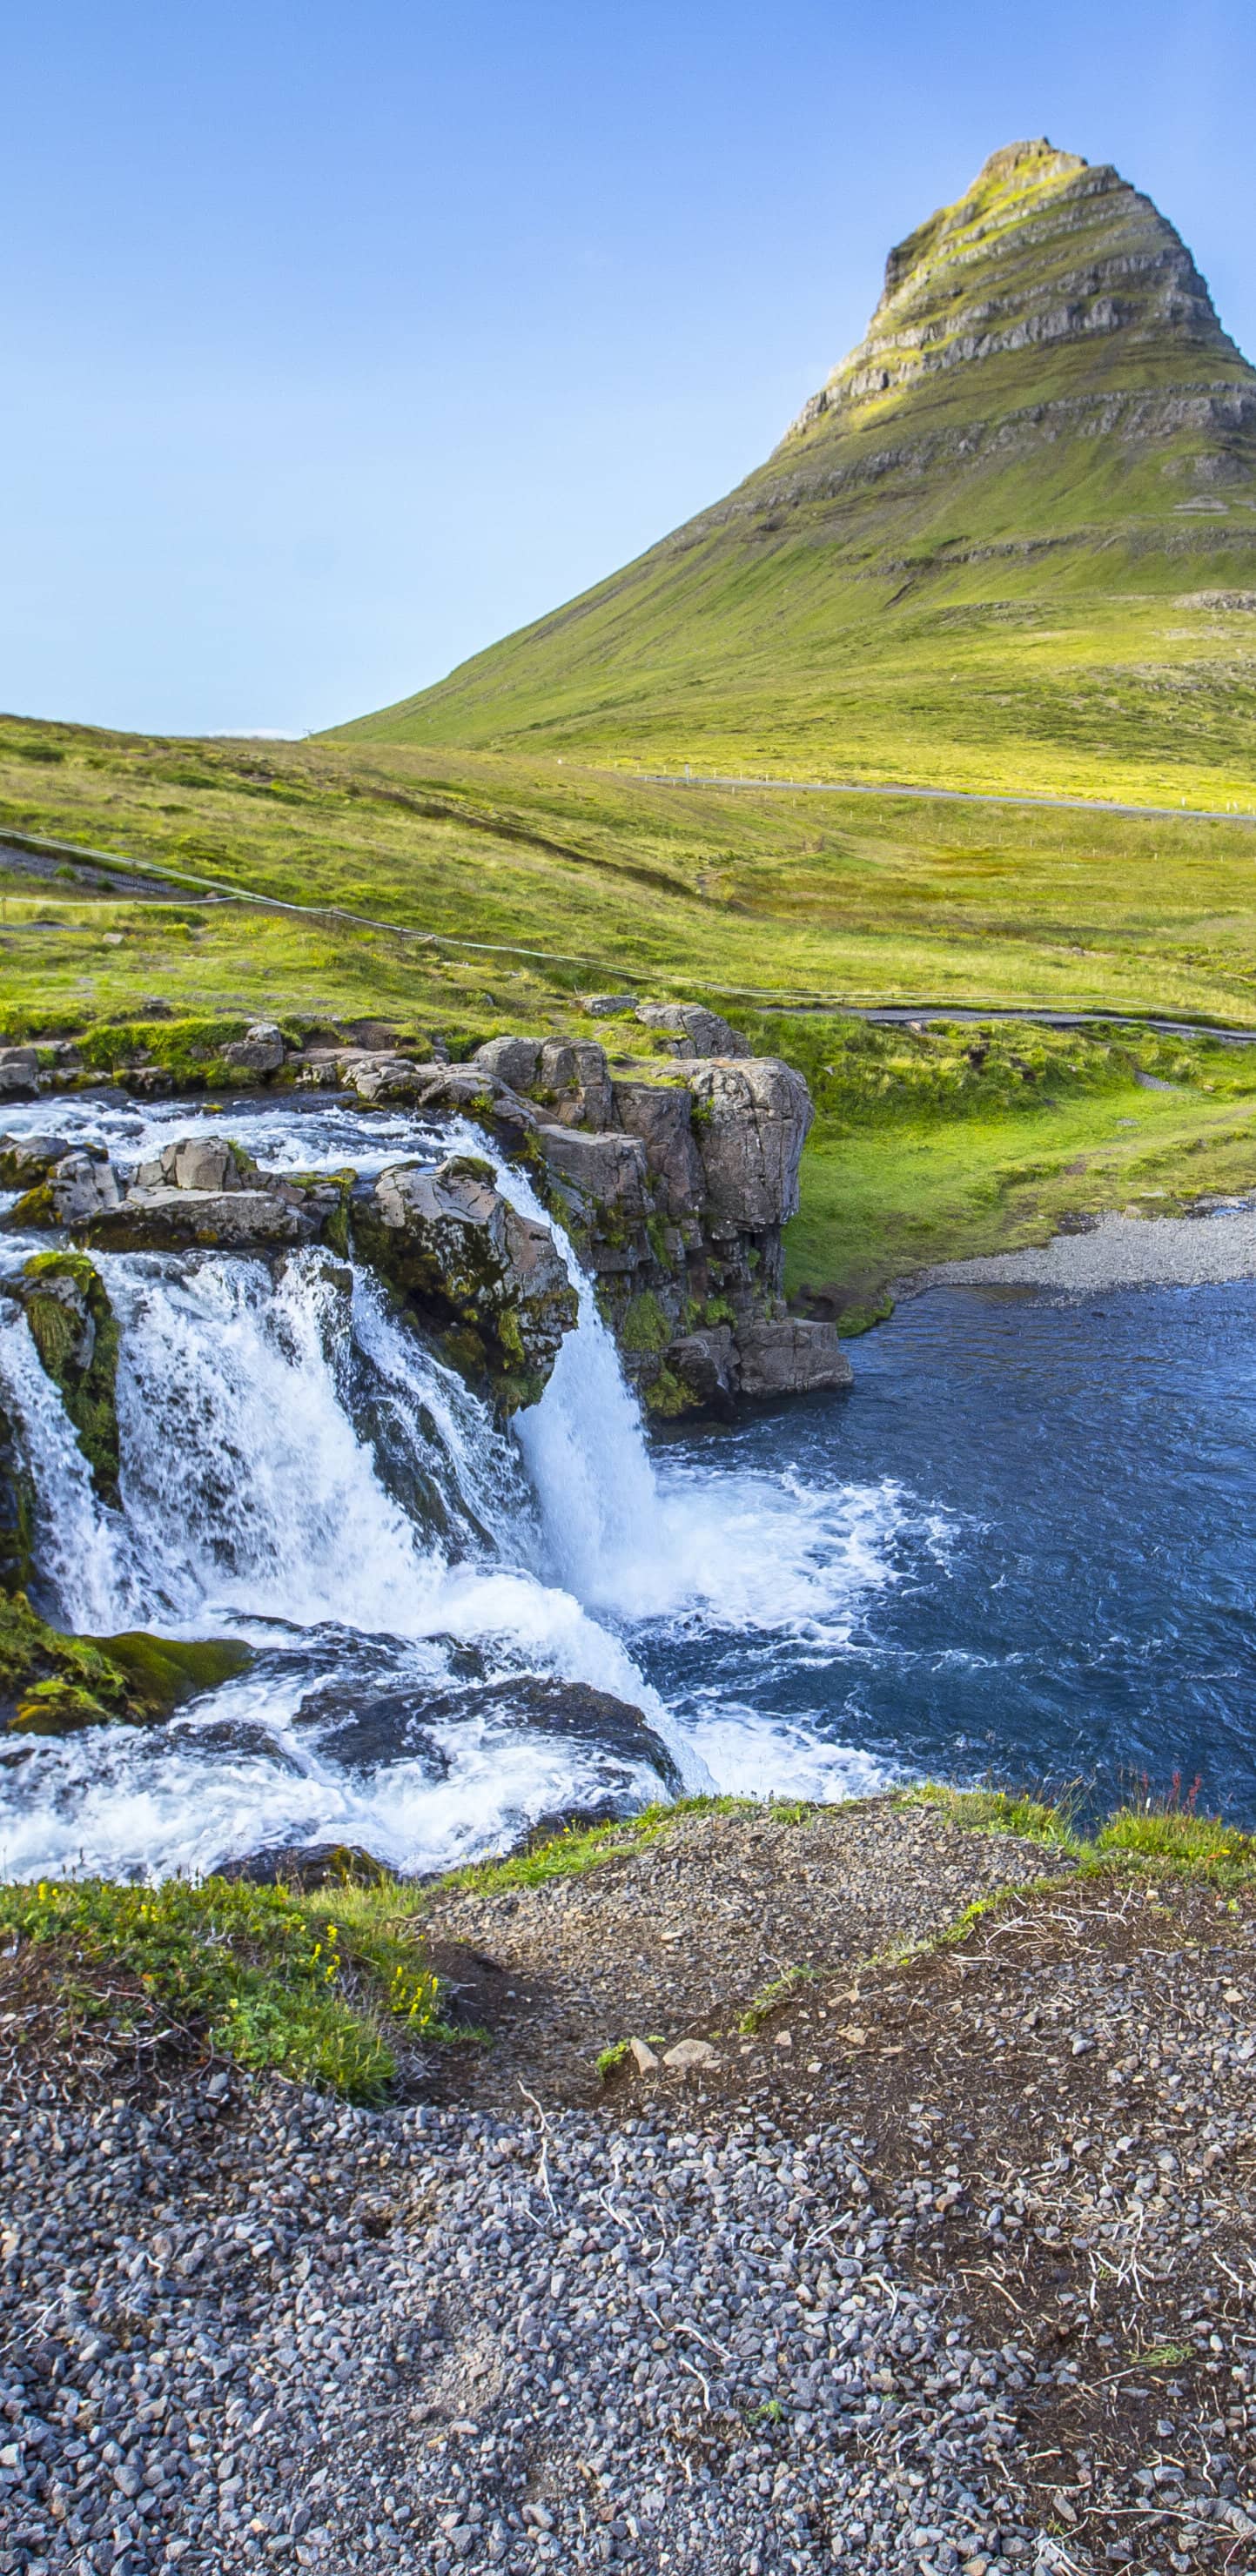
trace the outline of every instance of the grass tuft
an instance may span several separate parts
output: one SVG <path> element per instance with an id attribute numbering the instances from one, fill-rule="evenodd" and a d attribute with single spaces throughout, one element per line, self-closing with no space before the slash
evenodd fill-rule
<path id="1" fill-rule="evenodd" d="M 382 2101 L 397 2071 L 397 2048 L 406 2041 L 459 2037 L 442 2019 L 440 1983 L 428 1963 L 416 1914 L 420 1897 L 391 1879 L 307 1895 L 283 1886 L 260 1887 L 212 1876 L 201 1883 L 172 1879 L 154 1888 L 123 1886 L 96 1879 L 0 1886 L 0 1931 L 47 1952 L 68 2014 L 85 2019 L 107 2017 L 124 2032 L 156 2005 L 221 2054 L 252 2070 L 275 2069 L 363 2104 Z"/>

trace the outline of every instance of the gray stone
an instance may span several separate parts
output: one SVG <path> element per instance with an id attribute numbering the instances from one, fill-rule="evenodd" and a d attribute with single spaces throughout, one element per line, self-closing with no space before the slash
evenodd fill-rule
<path id="1" fill-rule="evenodd" d="M 664 1364 L 692 1400 L 694 1410 L 708 1410 L 724 1415 L 731 1414 L 738 1382 L 737 1361 L 732 1330 L 727 1326 L 712 1326 L 678 1338 L 665 1350 Z"/>
<path id="2" fill-rule="evenodd" d="M 814 1113 L 807 1085 L 802 1076 L 779 1059 L 751 1058 L 734 1066 L 715 1062 L 696 1065 L 690 1079 L 695 1111 L 696 1138 L 706 1186 L 706 1211 L 713 1228 L 756 1232 L 779 1226 L 798 1211 L 798 1167 Z"/>
<path id="3" fill-rule="evenodd" d="M 380 1175 L 368 1204 L 355 1213 L 355 1241 L 370 1261 L 415 1299 L 420 1309 L 456 1335 L 450 1353 L 473 1373 L 484 1371 L 509 1409 L 535 1401 L 547 1382 L 564 1335 L 575 1324 L 578 1302 L 550 1229 L 518 1213 L 495 1187 L 491 1168 L 474 1157 L 452 1157 L 433 1172 L 413 1163 L 390 1166 Z"/>
<path id="4" fill-rule="evenodd" d="M 117 1177 L 108 1161 L 77 1150 L 66 1156 L 55 1167 L 49 1177 L 50 1209 L 53 1220 L 61 1225 L 78 1226 L 101 1213 L 106 1213 L 119 1206 L 121 1192 Z"/>
<path id="5" fill-rule="evenodd" d="M 690 1058 L 721 1057 L 748 1058 L 752 1052 L 749 1042 L 720 1015 L 701 1005 L 690 1003 L 655 1004 L 646 1003 L 638 1006 L 635 1017 L 644 1024 L 675 1034 L 679 1042 L 677 1053 Z"/>
<path id="6" fill-rule="evenodd" d="M 612 1092 L 605 1050 L 595 1041 L 550 1041 L 542 1047 L 536 1078 L 537 1089 L 556 1098 L 557 1114 L 561 1122 L 600 1131 L 612 1124 Z"/>
<path id="7" fill-rule="evenodd" d="M 537 1128 L 537 1138 L 547 1166 L 556 1179 L 573 1187 L 590 1212 L 603 1211 L 619 1218 L 644 1218 L 651 1210 L 646 1151 L 638 1138 L 609 1132 L 591 1134 L 557 1125 L 543 1124 Z"/>
<path id="8" fill-rule="evenodd" d="M 645 1082 L 617 1080 L 612 1087 L 612 1112 L 615 1124 L 624 1132 L 641 1139 L 651 1175 L 662 1181 L 665 1213 L 676 1218 L 693 1215 L 700 1206 L 705 1190 L 704 1173 L 693 1134 L 691 1094 L 685 1085 L 665 1086 Z"/>
<path id="9" fill-rule="evenodd" d="M 236 1186 L 214 1191 L 164 1184 L 132 1188 L 124 1201 L 90 1214 L 80 1225 L 90 1241 L 108 1249 L 173 1249 L 197 1246 L 241 1250 L 311 1242 L 319 1232 L 324 1216 L 339 1204 L 339 1192 Z"/>
<path id="10" fill-rule="evenodd" d="M 503 1036 L 491 1040 L 476 1049 L 472 1061 L 516 1092 L 528 1091 L 537 1081 L 541 1049 L 539 1041 L 523 1037 Z"/>
<path id="11" fill-rule="evenodd" d="M 840 1337 L 832 1323 L 788 1317 L 782 1320 L 753 1323 L 739 1327 L 736 1335 L 742 1394 L 763 1397 L 842 1389 L 852 1384 L 853 1372 Z"/>
<path id="12" fill-rule="evenodd" d="M 665 2066 L 683 2072 L 717 2069 L 722 2062 L 718 2052 L 709 2042 L 699 2039 L 685 2039 L 664 2052 L 663 2062 Z"/>
<path id="13" fill-rule="evenodd" d="M 29 1097 L 38 1087 L 38 1056 L 35 1048 L 15 1047 L 2 1047 L 0 1051 L 0 1096 Z"/>
<path id="14" fill-rule="evenodd" d="M 222 1050 L 223 1061 L 236 1068 L 263 1074 L 282 1068 L 285 1053 L 283 1037 L 278 1025 L 272 1021 L 259 1021 L 250 1025 L 243 1039 L 229 1043 Z"/>
<path id="15" fill-rule="evenodd" d="M 254 1175 L 246 1173 L 230 1143 L 213 1136 L 181 1139 L 165 1147 L 159 1156 L 142 1162 L 137 1168 L 134 1189 L 141 1190 L 163 1187 L 197 1191 L 220 1192 L 246 1188 Z"/>

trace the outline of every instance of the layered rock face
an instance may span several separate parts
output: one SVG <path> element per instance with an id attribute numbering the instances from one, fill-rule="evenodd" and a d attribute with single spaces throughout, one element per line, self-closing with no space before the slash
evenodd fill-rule
<path id="1" fill-rule="evenodd" d="M 624 1364 L 650 1410 L 663 1416 L 730 1408 L 738 1394 L 769 1396 L 849 1385 L 851 1368 L 832 1325 L 788 1318 L 782 1295 L 782 1227 L 797 1210 L 799 1165 L 813 1114 L 806 1082 L 778 1059 L 756 1059 L 715 1014 L 699 1012 L 705 1035 L 729 1040 L 729 1052 L 710 1058 L 679 1054 L 671 1067 L 649 1060 L 613 1074 L 598 1044 L 556 1048 L 521 1039 L 497 1039 L 479 1050 L 475 1062 L 495 1086 L 508 1078 L 515 1099 L 539 1113 L 528 1150 L 597 1285 L 600 1306 L 616 1334 Z M 690 1006 L 663 1006 L 678 1015 L 662 1023 L 691 1043 Z"/>
<path id="2" fill-rule="evenodd" d="M 855 410 L 911 388 L 924 377 L 1006 354 L 1118 333 L 1132 344 L 1174 343 L 1230 363 L 1238 354 L 1217 320 L 1206 284 L 1173 227 L 1109 165 L 1095 168 L 1043 140 L 1014 144 L 993 154 L 964 198 L 934 215 L 888 255 L 883 292 L 866 335 L 806 406 L 787 437 L 786 446 L 824 416 Z"/>
<path id="3" fill-rule="evenodd" d="M 413 1296 L 424 1314 L 443 1319 L 442 1339 L 448 1354 L 472 1377 L 484 1376 L 493 1384 L 503 1409 L 511 1412 L 536 1400 L 545 1388 L 564 1335 L 577 1321 L 577 1298 L 549 1229 L 519 1214 L 495 1188 L 492 1167 L 466 1156 L 450 1158 L 433 1172 L 415 1164 L 391 1166 L 380 1176 L 368 1200 L 354 1208 L 353 1245 L 390 1281 Z"/>

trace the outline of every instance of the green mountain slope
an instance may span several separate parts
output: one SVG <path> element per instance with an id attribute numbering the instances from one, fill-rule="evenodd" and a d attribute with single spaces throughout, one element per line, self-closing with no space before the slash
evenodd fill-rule
<path id="1" fill-rule="evenodd" d="M 1033 141 L 993 154 L 969 192 L 890 253 L 884 292 L 865 339 L 810 402 L 767 463 L 731 494 L 592 591 L 471 660 L 437 686 L 341 731 L 371 740 L 570 752 L 586 761 L 1064 791 L 1218 804 L 1256 801 L 1256 373 L 1221 329 L 1204 282 L 1172 226 L 1116 173 Z"/>

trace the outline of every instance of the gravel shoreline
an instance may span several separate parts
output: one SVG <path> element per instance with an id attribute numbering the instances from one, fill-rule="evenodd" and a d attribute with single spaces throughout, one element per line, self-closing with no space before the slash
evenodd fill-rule
<path id="1" fill-rule="evenodd" d="M 1079 1295 L 1133 1285 L 1202 1285 L 1256 1278 L 1256 1208 L 1242 1208 L 1193 1217 L 1136 1217 L 1107 1213 L 1083 1231 L 1056 1235 L 1046 1246 L 1028 1246 L 1008 1253 L 937 1264 L 917 1276 L 911 1284 L 914 1291 L 942 1285 L 989 1284 L 1041 1286 Z"/>
<path id="2" fill-rule="evenodd" d="M 500 2101 L 488 2051 L 458 2051 L 464 2098 L 365 2113 L 273 2079 L 249 2082 L 158 2025 L 140 2049 L 96 2026 L 71 2050 L 23 1952 L 1 1966 L 0 2572 L 215 2576 L 274 2565 L 345 2571 L 627 2567 L 648 2576 L 808 2576 L 847 2566 L 882 2576 L 1045 2576 L 1235 2570 L 1256 2560 L 1256 2271 L 1251 2260 L 1250 2068 L 1256 2063 L 1256 1901 L 1189 1884 L 1067 1869 L 984 1910 L 959 1940 L 869 1961 L 850 1908 L 856 1879 L 872 1902 L 943 1860 L 952 1883 L 967 1844 L 974 1892 L 1028 1871 L 1028 1846 L 947 1828 L 903 1842 L 903 1812 L 884 1802 L 852 1816 L 846 1846 L 801 1821 L 794 1828 L 830 1950 L 824 1971 L 788 1985 L 745 2047 L 724 2003 L 692 2071 L 623 2064 L 590 2104 L 542 2013 L 530 2081 L 521 2019 L 509 2028 L 513 2101 Z M 569 1990 L 618 1936 L 611 1876 L 602 1918 L 573 1881 L 561 1922 Z"/>

